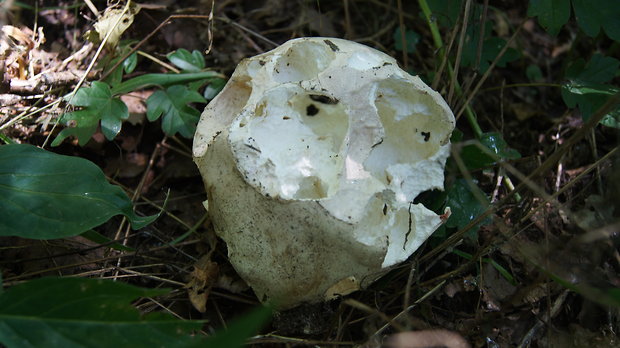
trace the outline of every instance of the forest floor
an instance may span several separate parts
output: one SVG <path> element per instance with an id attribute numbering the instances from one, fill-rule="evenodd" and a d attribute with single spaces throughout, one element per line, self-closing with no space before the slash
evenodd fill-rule
<path id="1" fill-rule="evenodd" d="M 528 18 L 526 2 L 506 0 L 487 8 L 480 0 L 466 27 L 489 32 L 482 40 L 498 40 L 494 48 L 476 49 L 475 43 L 464 48 L 458 77 L 454 80 L 443 67 L 436 40 L 416 1 L 343 0 L 339 1 L 233 0 L 207 1 L 145 0 L 122 36 L 123 41 L 98 53 L 99 44 L 86 41 L 87 30 L 92 32 L 98 15 L 82 1 L 2 1 L 3 40 L 11 48 L 3 52 L 0 123 L 3 139 L 40 146 L 57 153 L 85 158 L 100 166 L 110 181 L 124 188 L 142 215 L 156 214 L 165 203 L 164 213 L 154 224 L 136 232 L 119 216 L 96 228 L 99 233 L 134 250 L 130 252 L 102 246 L 82 236 L 46 241 L 11 237 L 0 237 L 0 264 L 5 287 L 45 275 L 111 278 L 148 288 L 171 287 L 172 292 L 153 301 L 145 298 L 136 304 L 144 312 L 164 309 L 183 319 L 208 319 L 204 332 L 212 332 L 260 303 L 228 262 L 225 244 L 216 238 L 202 202 L 207 198 L 201 177 L 191 157 L 192 138 L 162 130 L 161 121 L 147 121 L 145 100 L 159 89 L 150 85 L 121 95 L 130 115 L 112 141 L 97 128 L 89 140 L 69 137 L 59 144 L 50 145 L 65 126 L 57 120 L 73 108 L 63 99 L 85 76 L 84 87 L 97 80 L 111 81 L 110 65 L 138 45 L 136 64 L 122 78 L 173 71 L 166 56 L 181 49 L 201 52 L 207 69 L 229 77 L 241 59 L 263 53 L 292 38 L 310 36 L 346 38 L 378 49 L 397 59 L 403 68 L 430 84 L 441 69 L 442 73 L 435 86 L 455 112 L 466 110 L 457 122 L 458 136 L 453 138 L 453 148 L 460 149 L 483 139 L 497 147 L 500 160 L 462 170 L 450 159 L 446 172 L 446 189 L 452 188 L 452 211 L 462 211 L 463 217 L 428 240 L 414 255 L 369 287 L 329 303 L 303 307 L 276 315 L 249 343 L 255 347 L 352 346 L 378 347 L 386 335 L 413 330 L 437 346 L 457 347 L 462 338 L 475 347 L 618 347 L 620 324 L 620 254 L 618 250 L 619 185 L 618 129 L 585 122 L 578 109 L 567 108 L 560 91 L 570 61 L 589 60 L 596 53 L 619 57 L 620 45 L 602 35 L 594 39 L 582 35 L 573 19 L 555 37 L 548 34 L 534 18 Z M 457 54 L 465 5 L 434 14 L 444 44 L 451 44 L 452 65 Z M 486 198 L 482 203 L 471 192 L 458 196 L 455 183 L 471 178 Z M 510 48 L 498 62 L 495 58 L 507 40 Z M 107 7 L 103 1 L 93 1 L 101 15 Z M 202 111 L 205 103 L 191 102 L 193 109 Z M 430 193 L 422 200 L 436 201 L 437 193 Z M 471 154 L 461 153 L 465 161 L 475 161 Z M 209 83 L 195 87 L 202 94 Z M 423 347 L 412 343 L 398 347 Z"/>

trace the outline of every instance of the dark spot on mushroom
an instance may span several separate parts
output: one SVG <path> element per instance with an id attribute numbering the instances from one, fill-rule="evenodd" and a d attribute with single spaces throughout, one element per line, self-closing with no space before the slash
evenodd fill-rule
<path id="1" fill-rule="evenodd" d="M 259 64 L 262 66 L 263 66 L 267 63 L 265 61 L 261 60 L 259 60 Z"/>
<path id="2" fill-rule="evenodd" d="M 421 133 L 424 137 L 424 141 L 427 142 L 429 141 L 431 134 L 430 132 L 421 132 Z"/>
<path id="3" fill-rule="evenodd" d="M 313 104 L 309 104 L 306 109 L 306 112 L 307 116 L 315 116 L 320 110 Z"/>
<path id="4" fill-rule="evenodd" d="M 288 116 L 283 116 L 283 118 L 281 119 L 286 120 L 290 120 L 290 117 Z"/>
<path id="5" fill-rule="evenodd" d="M 392 63 L 386 62 L 382 65 L 385 66 L 392 65 Z"/>
<path id="6" fill-rule="evenodd" d="M 374 144 L 373 144 L 371 148 L 373 148 L 383 143 L 384 139 L 382 138 L 380 141 Z"/>
<path id="7" fill-rule="evenodd" d="M 334 105 L 339 103 L 339 100 L 335 98 L 327 96 L 321 95 L 310 94 L 309 96 L 311 100 L 318 102 L 323 104 Z"/>
<path id="8" fill-rule="evenodd" d="M 385 203 L 382 211 L 383 213 L 383 215 L 386 215 L 387 211 L 387 206 Z"/>
<path id="9" fill-rule="evenodd" d="M 330 47 L 333 52 L 338 52 L 340 50 L 339 47 L 329 40 L 328 41 L 327 39 L 323 41 Z"/>
<path id="10" fill-rule="evenodd" d="M 262 153 L 259 149 L 251 145 L 247 144 L 245 144 L 245 146 L 259 153 Z"/>

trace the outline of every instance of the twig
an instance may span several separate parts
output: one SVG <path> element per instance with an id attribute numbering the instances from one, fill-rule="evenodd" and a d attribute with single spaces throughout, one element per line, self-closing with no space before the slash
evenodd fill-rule
<path id="1" fill-rule="evenodd" d="M 455 60 L 455 65 L 453 69 L 454 72 L 451 77 L 452 80 L 450 84 L 449 92 L 447 98 L 449 104 L 452 105 L 452 99 L 455 87 L 458 83 L 458 77 L 462 52 L 465 45 L 465 41 L 471 6 L 471 0 L 467 0 L 465 4 L 464 16 L 462 17 L 464 18 L 461 30 L 458 47 L 457 48 L 457 54 Z"/>
<path id="2" fill-rule="evenodd" d="M 558 296 L 554 302 L 550 312 L 545 313 L 543 320 L 537 321 L 535 325 L 528 331 L 517 348 L 528 347 L 539 330 L 545 325 L 547 325 L 549 320 L 557 315 L 561 308 L 569 293 L 569 289 L 566 289 Z"/>
<path id="3" fill-rule="evenodd" d="M 173 72 L 176 73 L 180 73 L 180 70 L 175 68 L 171 65 L 166 63 L 155 57 L 145 52 L 139 50 L 138 49 L 137 54 L 145 57 Z"/>
<path id="4" fill-rule="evenodd" d="M 406 29 L 404 24 L 404 20 L 402 4 L 402 0 L 397 0 L 398 14 L 399 25 L 401 37 L 399 38 L 401 39 L 403 66 L 405 71 L 409 70 L 408 69 L 408 51 L 406 37 Z"/>
<path id="5" fill-rule="evenodd" d="M 526 177 L 530 182 L 549 170 L 561 157 L 566 152 L 587 134 L 591 128 L 597 125 L 604 116 L 614 109 L 617 104 L 620 104 L 620 92 L 614 95 L 586 121 L 587 122 L 568 139 L 538 167 Z M 426 254 L 420 257 L 419 262 L 423 262 L 430 259 L 462 238 L 465 233 L 488 217 L 490 215 L 494 213 L 514 196 L 528 186 L 524 181 L 518 184 L 513 191 L 509 191 L 500 201 L 490 205 L 487 209 L 465 226 L 446 239 L 445 241 Z"/>
<path id="6" fill-rule="evenodd" d="M 391 325 L 418 305 L 432 295 L 438 290 L 443 287 L 446 281 L 444 280 L 438 284 L 418 299 L 411 305 L 409 306 L 392 318 L 387 318 L 387 323 L 377 330 L 369 339 L 370 341 L 373 337 L 377 337 Z M 398 329 L 398 326 L 394 326 L 394 327 Z M 405 330 L 400 330 L 403 331 Z"/>
<path id="7" fill-rule="evenodd" d="M 100 262 L 113 260 L 119 258 L 143 256 L 145 253 L 149 253 L 161 250 L 164 250 L 174 246 L 164 245 L 144 251 L 139 251 L 118 255 L 114 255 L 91 260 L 70 264 L 60 265 L 56 267 L 44 269 L 5 278 L 3 285 L 8 286 L 15 285 L 19 280 L 42 274 L 48 272 L 64 269 L 77 267 L 89 264 Z M 201 240 L 191 240 L 176 245 L 176 247 L 186 245 L 201 243 Z"/>
<path id="8" fill-rule="evenodd" d="M 504 46 L 480 79 L 473 90 L 466 99 L 462 106 L 456 114 L 455 117 L 458 119 L 466 109 L 473 98 L 477 93 L 480 88 L 486 80 L 499 61 L 499 60 L 505 53 L 508 49 L 510 45 L 515 39 L 518 33 L 519 33 L 526 21 L 524 20 L 506 43 Z"/>
<path id="9" fill-rule="evenodd" d="M 97 8 L 91 1 L 92 0 L 84 0 L 87 6 L 96 17 L 97 18 L 99 18 L 100 17 L 100 13 Z"/>

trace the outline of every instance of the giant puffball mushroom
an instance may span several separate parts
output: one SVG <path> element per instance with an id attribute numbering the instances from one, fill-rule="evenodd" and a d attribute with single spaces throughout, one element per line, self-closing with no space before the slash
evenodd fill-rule
<path id="1" fill-rule="evenodd" d="M 287 309 L 305 302 L 319 302 L 366 287 L 391 267 L 407 259 L 442 223 L 442 216 L 413 201 L 423 191 L 443 188 L 444 166 L 449 153 L 449 139 L 455 123 L 453 114 L 441 96 L 415 77 L 400 69 L 394 59 L 376 50 L 354 42 L 332 38 L 301 38 L 289 41 L 271 51 L 242 61 L 222 91 L 203 111 L 194 139 L 193 154 L 205 183 L 208 200 L 207 208 L 217 234 L 226 242 L 230 261 L 238 273 L 253 289 L 261 301 L 273 301 L 279 309 Z"/>

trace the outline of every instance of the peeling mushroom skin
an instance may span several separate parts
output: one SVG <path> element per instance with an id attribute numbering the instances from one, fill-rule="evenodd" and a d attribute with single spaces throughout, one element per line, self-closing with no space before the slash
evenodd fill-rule
<path id="1" fill-rule="evenodd" d="M 407 259 L 441 223 L 441 217 L 420 204 L 411 203 L 421 192 L 443 188 L 443 170 L 449 151 L 449 139 L 455 123 L 454 116 L 443 99 L 419 79 L 401 70 L 394 59 L 367 46 L 336 38 L 302 38 L 289 41 L 269 52 L 242 61 L 223 90 L 206 108 L 201 117 L 194 140 L 193 155 L 206 185 L 209 212 L 217 234 L 227 243 L 230 261 L 240 275 L 254 290 L 261 301 L 273 301 L 279 309 L 287 309 L 304 302 L 317 302 L 366 287 L 391 267 Z"/>

